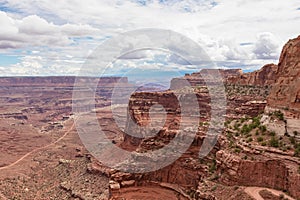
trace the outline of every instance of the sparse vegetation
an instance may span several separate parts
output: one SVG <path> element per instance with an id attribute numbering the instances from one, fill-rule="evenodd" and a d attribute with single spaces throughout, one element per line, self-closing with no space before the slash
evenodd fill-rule
<path id="1" fill-rule="evenodd" d="M 269 113 L 269 116 L 274 117 L 282 121 L 286 120 L 284 118 L 284 114 L 279 110 L 271 113 Z"/>
<path id="2" fill-rule="evenodd" d="M 213 173 L 214 172 L 215 172 L 217 168 L 216 167 L 216 161 L 214 158 L 211 165 L 210 164 L 209 172 Z"/>
<path id="3" fill-rule="evenodd" d="M 249 143 L 253 141 L 253 137 L 252 139 L 251 137 L 247 139 L 247 143 Z"/>
<path id="4" fill-rule="evenodd" d="M 293 133 L 295 137 L 296 136 L 298 135 L 298 131 L 294 131 Z"/>
<path id="5" fill-rule="evenodd" d="M 229 140 L 229 146 L 234 152 L 238 154 L 242 152 L 242 147 L 235 145 L 235 140 L 239 140 L 247 144 L 248 147 L 258 145 L 266 147 L 267 146 L 280 149 L 281 151 L 286 152 L 294 149 L 294 155 L 300 158 L 300 142 L 298 146 L 297 139 L 295 136 L 290 136 L 285 135 L 280 137 L 275 131 L 268 131 L 266 126 L 260 123 L 262 115 L 256 117 L 250 118 L 245 117 L 238 120 L 230 121 L 233 128 L 226 132 L 227 137 Z M 272 113 L 272 116 L 282 119 L 283 114 L 279 111 Z M 293 132 L 296 136 L 299 133 Z"/>
<path id="6" fill-rule="evenodd" d="M 235 148 L 235 153 L 240 153 L 241 151 L 242 150 L 238 147 Z"/>
<path id="7" fill-rule="evenodd" d="M 273 137 L 277 134 L 273 131 L 268 134 Z"/>
<path id="8" fill-rule="evenodd" d="M 213 191 L 217 190 L 217 186 L 216 185 L 212 187 L 211 191 Z"/>
<path id="9" fill-rule="evenodd" d="M 295 145 L 294 144 L 295 149 L 294 156 L 299 157 L 300 157 L 300 143 L 299 143 Z"/>
<path id="10" fill-rule="evenodd" d="M 279 147 L 279 143 L 278 138 L 277 140 L 275 136 L 273 136 L 269 142 L 269 146 L 277 148 Z"/>
<path id="11" fill-rule="evenodd" d="M 262 126 L 259 126 L 260 131 L 263 133 L 264 133 L 268 130 L 267 129 L 265 125 L 260 125 Z"/>
<path id="12" fill-rule="evenodd" d="M 265 139 L 262 137 L 258 137 L 257 140 L 257 142 L 261 142 Z"/>

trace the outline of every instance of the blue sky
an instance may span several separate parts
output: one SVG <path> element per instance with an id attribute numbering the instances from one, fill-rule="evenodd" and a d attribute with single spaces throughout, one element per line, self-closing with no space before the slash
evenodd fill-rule
<path id="1" fill-rule="evenodd" d="M 299 8 L 300 0 L 213 0 L 99 0 L 67 0 L 54 2 L 49 0 L 40 1 L 30 0 L 25 1 L 13 0 L 0 0 L 0 76 L 25 75 L 76 75 L 88 56 L 104 41 L 121 33 L 144 28 L 157 28 L 173 30 L 190 38 L 199 44 L 219 68 L 242 68 L 246 71 L 258 69 L 264 64 L 277 63 L 282 46 L 290 39 L 300 35 L 300 12 Z M 188 72 L 201 70 L 195 66 L 182 65 L 173 55 L 165 55 L 161 52 L 153 52 L 145 51 L 119 61 L 130 68 L 129 70 L 143 68 L 153 65 L 161 66 L 161 70 L 173 68 L 181 72 Z"/>
<path id="2" fill-rule="evenodd" d="M 4 66 L 6 66 L 16 64 L 20 61 L 19 56 L 15 55 L 12 55 L 0 54 L 1 65 Z"/>

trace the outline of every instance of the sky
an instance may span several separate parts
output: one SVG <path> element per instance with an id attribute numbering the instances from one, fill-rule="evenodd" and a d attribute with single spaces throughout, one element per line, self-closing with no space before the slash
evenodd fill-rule
<path id="1" fill-rule="evenodd" d="M 171 30 L 182 34 L 196 42 L 204 49 L 210 58 L 220 68 L 241 68 L 246 71 L 256 70 L 269 63 L 277 63 L 282 47 L 287 41 L 300 35 L 300 0 L 160 0 L 62 0 L 58 1 L 42 0 L 28 0 L 24 1 L 16 0 L 0 0 L 0 76 L 28 76 L 77 75 L 89 55 L 104 42 L 122 33 L 139 29 L 150 28 Z M 132 69 L 138 70 L 153 66 L 159 66 L 161 71 L 168 71 L 171 66 L 183 73 L 188 72 L 199 71 L 199 67 L 182 64 L 181 59 L 170 53 L 146 50 L 132 53 L 113 63 L 117 67 L 125 65 Z"/>

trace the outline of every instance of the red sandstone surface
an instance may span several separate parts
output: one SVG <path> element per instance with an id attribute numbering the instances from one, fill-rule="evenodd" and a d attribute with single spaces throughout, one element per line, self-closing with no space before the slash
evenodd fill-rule
<path id="1" fill-rule="evenodd" d="M 162 148 L 174 138 L 180 122 L 180 107 L 173 93 L 177 90 L 186 90 L 181 84 L 183 79 L 188 80 L 196 96 L 200 108 L 200 121 L 195 138 L 190 148 L 174 163 L 156 171 L 142 174 L 127 173 L 108 168 L 95 159 L 85 148 L 77 134 L 74 123 L 79 118 L 72 113 L 72 92 L 75 77 L 16 77 L 0 78 L 0 125 L 0 142 L 1 146 L 0 169 L 0 199 L 154 199 L 237 199 L 246 200 L 264 198 L 278 198 L 281 190 L 291 199 L 300 198 L 300 170 L 299 166 L 300 142 L 295 131 L 300 130 L 296 125 L 299 121 L 299 82 L 300 36 L 285 45 L 278 65 L 269 64 L 257 71 L 243 74 L 241 70 L 219 70 L 224 80 L 227 99 L 224 130 L 210 154 L 203 159 L 199 159 L 199 151 L 210 125 L 211 97 L 200 74 L 206 71 L 187 75 L 183 78 L 174 78 L 171 83 L 171 90 L 165 91 L 139 91 L 130 96 L 128 113 L 122 113 L 122 104 L 116 105 L 112 114 L 110 103 L 113 88 L 119 83 L 130 87 L 126 78 L 109 77 L 101 79 L 96 92 L 96 115 L 100 126 L 115 145 L 129 151 L 144 152 Z M 155 136 L 148 138 L 138 138 L 125 134 L 125 130 L 141 135 L 145 135 L 144 128 L 132 129 L 130 125 L 120 128 L 115 122 L 113 114 L 116 114 L 118 119 L 126 123 L 130 117 L 137 125 L 144 126 L 150 123 L 149 109 L 159 103 L 167 110 L 166 120 L 163 127 Z M 96 81 L 98 79 L 80 77 L 79 82 Z M 260 188 L 271 188 L 272 193 L 261 192 Z M 160 115 L 153 115 L 155 122 L 161 121 Z M 196 121 L 189 121 L 190 125 L 195 125 Z M 272 124 L 279 127 L 271 130 Z M 283 134 L 279 131 L 280 127 L 284 129 Z M 90 121 L 87 115 L 84 120 Z M 110 152 L 106 152 L 109 160 Z M 252 187 L 258 188 L 253 192 Z M 214 80 L 208 82 L 213 84 Z"/>

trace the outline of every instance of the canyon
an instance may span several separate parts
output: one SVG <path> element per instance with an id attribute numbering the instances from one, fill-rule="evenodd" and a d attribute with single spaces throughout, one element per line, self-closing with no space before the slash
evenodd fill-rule
<path id="1" fill-rule="evenodd" d="M 0 142 L 1 146 L 0 169 L 0 199 L 110 199 L 114 200 L 127 199 L 198 199 L 202 200 L 231 199 L 249 200 L 253 198 L 251 188 L 258 188 L 267 188 L 277 190 L 273 194 L 281 193 L 290 199 L 300 199 L 300 167 L 300 100 L 300 37 L 288 42 L 284 47 L 278 64 L 267 64 L 257 71 L 245 73 L 240 69 L 216 70 L 205 69 L 182 77 L 173 77 L 169 90 L 156 89 L 154 84 L 149 87 L 139 87 L 130 97 L 128 102 L 121 100 L 124 94 L 115 94 L 119 87 L 129 91 L 134 87 L 125 77 L 104 77 L 100 78 L 82 77 L 0 77 L 0 113 L 1 133 Z M 91 129 L 99 126 L 112 143 L 125 151 L 142 153 L 156 151 L 172 143 L 182 123 L 187 127 L 196 127 L 196 132 L 191 144 L 174 162 L 157 170 L 144 173 L 125 172 L 106 166 L 87 149 L 75 126 L 78 120 L 86 122 Z M 203 79 L 203 75 L 216 72 L 220 74 L 226 96 L 225 113 L 221 112 L 222 105 L 218 105 L 215 113 L 224 116 L 224 126 L 211 123 L 213 109 L 211 92 L 207 85 L 214 87 L 217 83 L 215 79 Z M 76 81 L 82 86 L 92 83 L 97 85 L 94 98 L 95 105 L 92 110 L 86 110 L 80 117 L 73 113 L 74 89 L 85 91 L 86 87 L 73 88 Z M 204 157 L 199 157 L 199 151 L 210 136 L 215 143 L 209 154 Z M 188 98 L 190 91 L 194 94 L 197 104 L 182 103 L 177 99 Z M 196 116 L 188 121 L 182 121 L 182 106 L 186 106 L 188 114 Z M 222 129 L 221 133 L 216 136 L 207 134 L 209 130 L 216 131 Z M 91 117 L 97 116 L 97 124 L 93 124 Z M 108 160 L 112 152 L 106 152 Z M 80 101 L 85 102 L 87 97 L 83 97 Z M 190 129 L 182 132 L 189 133 Z M 199 107 L 199 114 L 195 113 Z M 95 132 L 92 138 L 97 136 Z"/>

